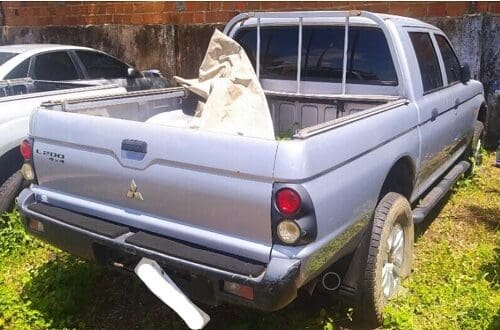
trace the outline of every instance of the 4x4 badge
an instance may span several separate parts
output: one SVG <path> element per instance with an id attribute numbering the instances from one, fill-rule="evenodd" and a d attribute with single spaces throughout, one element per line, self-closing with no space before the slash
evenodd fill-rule
<path id="1" fill-rule="evenodd" d="M 129 191 L 128 189 L 127 196 L 128 198 L 141 200 L 142 201 L 144 200 L 142 195 L 139 191 L 138 193 L 138 187 L 134 180 L 132 180 L 132 182 L 130 184 Z"/>

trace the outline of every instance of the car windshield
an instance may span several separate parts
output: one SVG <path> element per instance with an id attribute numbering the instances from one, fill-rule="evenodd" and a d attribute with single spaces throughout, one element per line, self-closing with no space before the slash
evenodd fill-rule
<path id="1" fill-rule="evenodd" d="M 0 52 L 0 65 L 2 65 L 10 59 L 17 55 L 17 53 Z"/>

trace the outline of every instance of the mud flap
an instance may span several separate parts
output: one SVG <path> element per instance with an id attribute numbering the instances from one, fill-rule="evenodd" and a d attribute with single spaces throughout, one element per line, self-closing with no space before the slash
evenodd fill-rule
<path id="1" fill-rule="evenodd" d="M 147 258 L 142 258 L 135 268 L 135 272 L 137 275 L 155 295 L 179 315 L 190 329 L 202 329 L 210 321 L 210 317 L 193 303 L 178 287 L 162 269 L 157 262 Z"/>

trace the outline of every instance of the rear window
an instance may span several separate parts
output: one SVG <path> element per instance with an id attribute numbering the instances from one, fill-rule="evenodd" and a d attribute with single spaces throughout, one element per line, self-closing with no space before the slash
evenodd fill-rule
<path id="1" fill-rule="evenodd" d="M 350 27 L 347 60 L 347 82 L 358 84 L 372 84 L 397 85 L 397 77 L 386 39 L 382 31 L 378 28 Z M 344 27 L 338 26 L 304 26 L 301 54 L 301 80 L 310 81 L 341 82 L 342 76 L 344 37 Z M 296 79 L 296 72 L 298 37 L 298 27 L 261 27 L 261 63 L 260 77 L 270 79 Z M 256 29 L 241 29 L 235 39 L 240 43 L 247 53 L 254 66 L 256 62 Z"/>
<path id="2" fill-rule="evenodd" d="M 261 43 L 260 50 L 261 54 L 260 63 L 260 78 L 273 79 L 296 79 L 297 75 L 297 58 L 298 36 L 298 27 L 287 27 L 273 28 L 261 28 Z M 256 62 L 256 47 L 257 41 L 255 29 L 245 29 L 238 34 L 237 40 L 245 50 L 255 68 Z"/>
<path id="3" fill-rule="evenodd" d="M 0 53 L 0 65 L 4 64 L 6 62 L 17 55 L 18 55 L 17 53 L 1 52 Z"/>
<path id="4" fill-rule="evenodd" d="M 301 78 L 302 80 L 329 81 L 341 82 L 342 77 L 343 61 L 344 37 L 345 32 L 343 27 L 303 27 L 303 32 Z"/>

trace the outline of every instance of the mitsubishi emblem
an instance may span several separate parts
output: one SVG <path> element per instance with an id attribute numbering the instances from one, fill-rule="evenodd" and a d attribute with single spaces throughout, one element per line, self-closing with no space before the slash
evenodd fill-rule
<path id="1" fill-rule="evenodd" d="M 135 199 L 143 201 L 144 200 L 142 195 L 139 191 L 138 193 L 138 187 L 134 180 L 131 181 L 129 189 L 127 193 L 127 197 L 131 199 Z"/>

